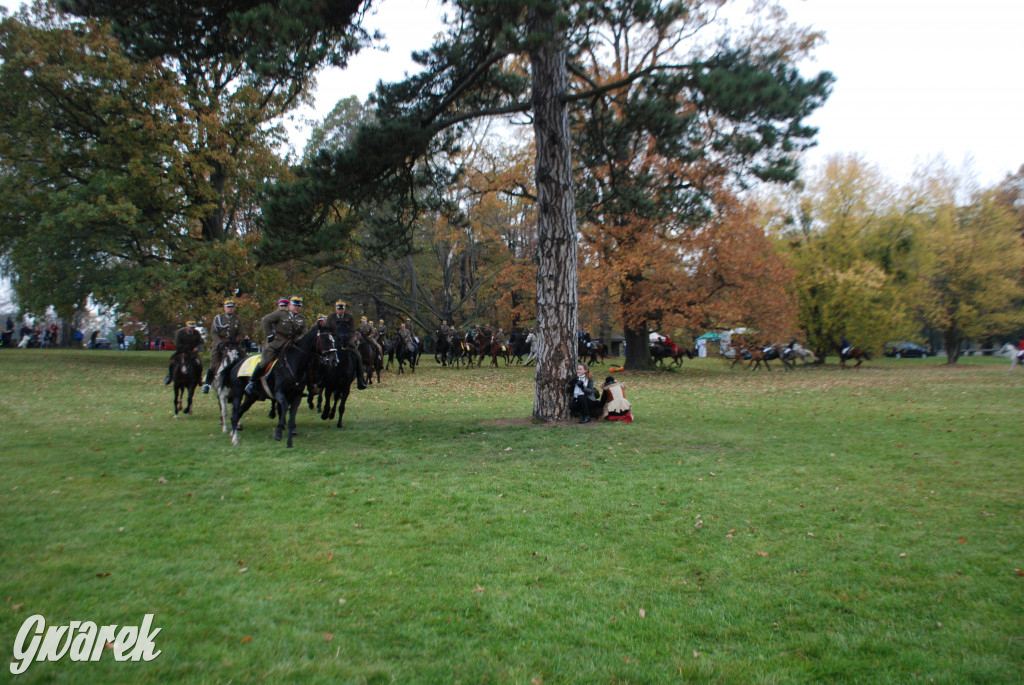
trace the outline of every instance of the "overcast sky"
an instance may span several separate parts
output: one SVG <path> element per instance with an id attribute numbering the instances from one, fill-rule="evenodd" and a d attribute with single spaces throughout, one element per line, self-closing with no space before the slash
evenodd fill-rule
<path id="1" fill-rule="evenodd" d="M 801 66 L 805 74 L 829 69 L 838 77 L 831 98 L 808 122 L 819 127 L 818 145 L 806 161 L 813 164 L 832 153 L 859 153 L 899 183 L 908 180 L 913 170 L 939 155 L 958 168 L 968 159 L 980 184 L 993 184 L 1024 163 L 1024 41 L 1019 35 L 1024 25 L 1024 0 L 782 0 L 793 21 L 825 31 L 828 42 L 816 51 L 816 59 Z M 364 100 L 379 80 L 394 81 L 416 67 L 409 58 L 411 50 L 427 48 L 440 25 L 436 0 L 383 0 L 368 26 L 385 31 L 390 52 L 369 51 L 357 56 L 345 72 L 333 70 L 320 74 L 316 108 L 299 113 L 299 117 L 322 119 L 342 96 L 356 95 Z M 294 126 L 293 142 L 300 153 L 309 128 Z M 14 0 L 0 0 L 7 8 L 20 4 Z"/>
<path id="2" fill-rule="evenodd" d="M 1024 44 L 1024 0 L 782 0 L 792 21 L 825 31 L 828 43 L 817 49 L 814 60 L 801 65 L 805 75 L 828 69 L 838 77 L 831 98 L 808 122 L 819 127 L 818 144 L 806 161 L 814 165 L 831 153 L 857 153 L 878 166 L 895 182 L 906 182 L 914 170 L 940 155 L 959 169 L 967 160 L 982 185 L 995 183 L 1024 164 Z M 379 80 L 396 81 L 416 66 L 408 57 L 411 50 L 427 48 L 440 26 L 435 0 L 385 0 L 370 25 L 387 33 L 390 53 L 368 52 L 356 57 L 345 72 L 335 71 L 321 74 L 316 108 L 304 114 L 321 120 L 341 97 L 355 95 L 365 99 Z M 298 132 L 294 139 L 300 149 L 305 136 Z"/>

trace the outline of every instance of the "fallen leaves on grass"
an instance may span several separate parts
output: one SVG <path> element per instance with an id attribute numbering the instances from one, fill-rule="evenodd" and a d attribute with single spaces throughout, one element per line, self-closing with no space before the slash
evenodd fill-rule
<path id="1" fill-rule="evenodd" d="M 253 640 L 252 636 L 244 636 L 241 641 L 243 644 L 252 642 Z"/>
<path id="2" fill-rule="evenodd" d="M 646 617 L 646 611 L 644 608 L 640 608 L 639 611 L 639 615 L 641 619 L 647 618 Z"/>
<path id="3" fill-rule="evenodd" d="M 479 584 L 477 584 L 475 589 L 471 592 L 477 593 L 484 592 L 485 588 Z"/>
<path id="4" fill-rule="evenodd" d="M 769 553 L 764 551 L 760 551 L 760 550 L 756 552 L 758 556 L 760 556 L 765 557 L 769 555 Z"/>

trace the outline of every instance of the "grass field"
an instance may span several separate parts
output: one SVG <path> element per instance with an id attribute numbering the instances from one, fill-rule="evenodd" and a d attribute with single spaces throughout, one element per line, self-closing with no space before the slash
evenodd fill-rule
<path id="1" fill-rule="evenodd" d="M 835 365 L 792 373 L 732 370 L 716 359 L 688 361 L 678 372 L 620 373 L 637 419 L 633 424 L 536 425 L 531 421 L 533 369 L 452 371 L 427 363 L 413 375 L 386 377 L 383 384 L 352 395 L 342 431 L 303 408 L 293 451 L 273 441 L 265 404 L 250 412 L 238 448 L 220 433 L 215 399 L 197 394 L 196 415 L 174 420 L 164 353 L 4 350 L 0 357 L 0 415 L 2 423 L 0 522 L 0 648 L 11 658 L 18 629 L 34 613 L 53 626 L 78 621 L 136 626 L 151 612 L 160 656 L 151 662 L 118 663 L 108 650 L 98 663 L 34 663 L 16 682 L 621 683 L 1020 683 L 1024 667 L 1024 374 L 1001 359 L 968 358 L 952 369 L 936 359 L 871 361 L 859 371 L 840 372 Z"/>

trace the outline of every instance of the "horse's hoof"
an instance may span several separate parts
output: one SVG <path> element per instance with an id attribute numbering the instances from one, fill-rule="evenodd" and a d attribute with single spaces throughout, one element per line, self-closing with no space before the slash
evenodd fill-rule
<path id="1" fill-rule="evenodd" d="M 273 435 L 273 439 L 276 441 L 281 441 L 282 439 L 282 435 L 280 431 L 275 431 Z"/>
<path id="2" fill-rule="evenodd" d="M 296 436 L 298 435 L 298 431 L 294 429 L 290 431 L 290 435 L 292 436 Z"/>

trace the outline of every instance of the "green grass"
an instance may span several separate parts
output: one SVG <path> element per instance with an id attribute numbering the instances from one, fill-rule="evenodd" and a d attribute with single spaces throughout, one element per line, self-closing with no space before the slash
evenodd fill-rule
<path id="1" fill-rule="evenodd" d="M 637 416 L 634 424 L 542 425 L 531 423 L 533 369 L 449 370 L 427 363 L 413 375 L 388 375 L 381 386 L 352 394 L 342 431 L 302 408 L 293 451 L 273 441 L 265 404 L 251 411 L 237 448 L 221 433 L 214 399 L 197 394 L 196 416 L 174 419 L 163 353 L 12 351 L 0 353 L 0 415 L 3 421 L 0 496 L 0 646 L 10 657 L 18 628 L 33 613 L 56 625 L 74 620 L 136 625 L 153 612 L 160 656 L 150 663 L 116 663 L 108 651 L 99 663 L 35 663 L 18 680 L 27 682 L 704 683 L 1016 683 L 1024 660 L 1024 532 L 1024 373 L 1008 376 L 1005 360 L 967 358 L 951 369 L 935 359 L 869 361 L 861 370 L 840 372 L 834 363 L 805 372 L 745 372 L 712 359 L 688 361 L 677 373 L 620 373 Z"/>

